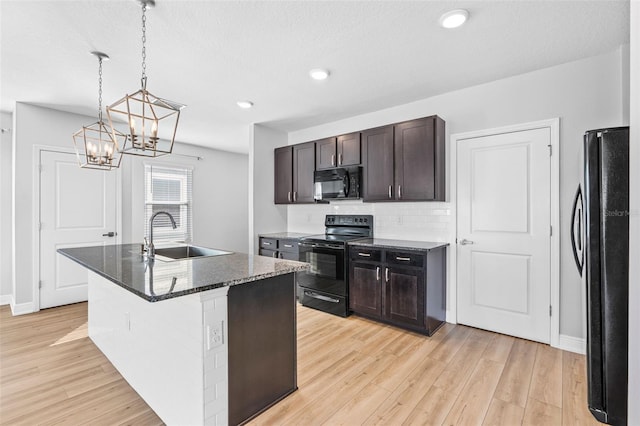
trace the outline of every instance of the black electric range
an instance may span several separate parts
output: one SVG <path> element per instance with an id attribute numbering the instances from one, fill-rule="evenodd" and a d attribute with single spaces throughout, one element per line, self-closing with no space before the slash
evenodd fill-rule
<path id="1" fill-rule="evenodd" d="M 311 264 L 310 271 L 297 273 L 298 290 L 298 299 L 302 305 L 345 317 L 349 315 L 347 253 L 347 242 L 360 239 L 373 237 L 373 215 L 327 215 L 325 219 L 325 234 L 315 235 L 302 238 L 299 243 L 299 260 Z"/>

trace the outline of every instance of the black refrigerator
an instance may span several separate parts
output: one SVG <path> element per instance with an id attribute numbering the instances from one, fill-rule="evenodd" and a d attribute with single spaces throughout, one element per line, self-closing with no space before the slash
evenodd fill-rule
<path id="1" fill-rule="evenodd" d="M 575 260 L 586 287 L 587 315 L 587 350 L 588 408 L 599 422 L 615 425 L 627 425 L 628 353 L 629 219 L 629 127 L 619 127 L 587 131 L 584 136 L 584 190 L 579 187 L 574 201 L 571 238 Z"/>

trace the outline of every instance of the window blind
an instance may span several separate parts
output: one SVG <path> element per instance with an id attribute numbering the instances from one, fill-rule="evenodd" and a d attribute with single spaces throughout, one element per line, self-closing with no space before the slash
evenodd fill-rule
<path id="1" fill-rule="evenodd" d="M 177 228 L 173 229 L 169 218 L 165 215 L 158 215 L 154 221 L 154 243 L 162 241 L 187 242 L 192 241 L 192 170 L 187 168 L 160 166 L 145 164 L 145 236 L 149 237 L 149 221 L 153 214 L 162 211 L 170 213 L 176 222 Z"/>

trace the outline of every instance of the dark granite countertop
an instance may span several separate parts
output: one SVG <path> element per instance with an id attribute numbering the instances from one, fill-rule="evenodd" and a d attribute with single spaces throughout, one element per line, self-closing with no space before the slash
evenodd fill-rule
<path id="1" fill-rule="evenodd" d="M 193 258 L 186 260 L 163 261 L 158 259 L 149 263 L 140 252 L 141 244 L 124 244 L 120 245 L 85 247 L 58 249 L 58 252 L 148 301 L 153 302 L 222 287 L 236 285 L 308 269 L 309 264 L 261 256 L 252 256 L 242 253 L 234 253 L 210 257 Z"/>
<path id="2" fill-rule="evenodd" d="M 305 237 L 307 237 L 314 234 L 307 233 L 285 232 L 278 232 L 280 233 L 259 234 L 259 237 L 279 239 L 297 239 Z"/>
<path id="3" fill-rule="evenodd" d="M 415 241 L 391 239 L 369 238 L 367 239 L 361 239 L 349 243 L 349 246 L 361 246 L 381 248 L 392 249 L 396 249 L 398 248 L 403 249 L 425 251 L 447 246 L 449 245 L 448 243 L 438 242 Z"/>

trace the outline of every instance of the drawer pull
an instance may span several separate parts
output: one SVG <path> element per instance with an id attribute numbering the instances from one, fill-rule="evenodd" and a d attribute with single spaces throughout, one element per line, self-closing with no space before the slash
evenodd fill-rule
<path id="1" fill-rule="evenodd" d="M 261 244 L 269 246 L 271 245 L 271 242 L 264 242 Z"/>
<path id="2" fill-rule="evenodd" d="M 371 257 L 371 254 L 369 253 L 365 253 L 359 252 L 358 255 L 364 257 Z"/>
<path id="3" fill-rule="evenodd" d="M 304 291 L 304 295 L 320 300 L 334 303 L 338 303 L 341 301 L 338 299 L 332 298 L 327 296 L 321 295 L 317 293 L 309 291 Z"/>
<path id="4" fill-rule="evenodd" d="M 294 246 L 290 244 L 284 244 L 284 247 L 288 248 L 292 248 Z"/>
<path id="5" fill-rule="evenodd" d="M 409 257 L 404 257 L 396 256 L 396 260 L 403 261 L 409 261 L 412 259 Z"/>

